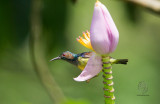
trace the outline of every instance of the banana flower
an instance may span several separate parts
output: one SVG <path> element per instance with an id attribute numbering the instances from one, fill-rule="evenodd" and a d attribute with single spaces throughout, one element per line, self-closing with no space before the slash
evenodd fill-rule
<path id="1" fill-rule="evenodd" d="M 75 81 L 85 81 L 90 79 L 97 75 L 102 69 L 102 56 L 106 56 L 113 52 L 116 48 L 119 40 L 119 33 L 115 24 L 108 10 L 107 9 L 101 2 L 97 1 L 95 4 L 94 9 L 92 21 L 90 30 L 90 34 L 88 31 L 83 33 L 83 37 L 80 37 L 76 40 L 86 47 L 94 51 L 92 55 L 88 61 L 88 62 L 85 68 L 77 78 L 74 78 Z"/>

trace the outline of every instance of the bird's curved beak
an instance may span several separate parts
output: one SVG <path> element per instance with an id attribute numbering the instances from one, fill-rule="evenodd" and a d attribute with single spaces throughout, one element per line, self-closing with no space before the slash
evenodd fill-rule
<path id="1" fill-rule="evenodd" d="M 59 56 L 57 57 L 56 57 L 50 60 L 51 61 L 58 60 L 62 58 Z"/>

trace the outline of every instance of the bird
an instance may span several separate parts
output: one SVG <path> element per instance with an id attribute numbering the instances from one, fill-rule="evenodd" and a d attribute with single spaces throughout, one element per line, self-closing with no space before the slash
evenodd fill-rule
<path id="1" fill-rule="evenodd" d="M 85 52 L 77 54 L 73 53 L 69 51 L 64 51 L 66 52 L 61 53 L 59 56 L 52 59 L 49 61 L 60 60 L 64 60 L 74 65 L 80 69 L 82 72 L 84 70 L 85 66 L 86 66 L 89 59 L 92 55 L 93 52 Z M 110 63 L 113 64 L 122 64 L 126 65 L 128 61 L 128 59 L 116 59 L 110 56 L 109 55 L 110 61 Z"/>

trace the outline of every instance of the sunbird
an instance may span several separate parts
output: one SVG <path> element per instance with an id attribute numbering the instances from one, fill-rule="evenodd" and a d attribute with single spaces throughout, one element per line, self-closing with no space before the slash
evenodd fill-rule
<path id="1" fill-rule="evenodd" d="M 50 61 L 59 60 L 64 60 L 76 66 L 81 70 L 85 70 L 84 69 L 88 61 L 92 54 L 92 52 L 85 52 L 77 54 L 75 54 L 69 51 L 66 51 L 64 52 L 57 57 L 50 60 Z M 115 59 L 111 57 L 110 56 L 110 60 L 111 64 L 127 64 L 128 60 L 129 59 Z"/>

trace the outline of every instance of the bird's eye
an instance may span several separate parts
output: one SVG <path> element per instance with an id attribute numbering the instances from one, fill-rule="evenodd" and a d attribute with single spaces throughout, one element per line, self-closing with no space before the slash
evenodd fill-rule
<path id="1" fill-rule="evenodd" d="M 62 54 L 62 56 L 65 56 L 65 54 Z"/>

